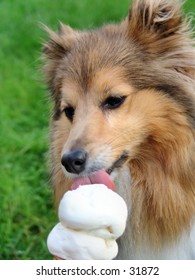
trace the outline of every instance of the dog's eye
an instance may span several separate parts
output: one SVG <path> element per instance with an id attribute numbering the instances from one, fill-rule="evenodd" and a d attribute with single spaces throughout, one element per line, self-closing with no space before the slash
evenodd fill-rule
<path id="1" fill-rule="evenodd" d="M 64 110 L 64 112 L 67 118 L 71 121 L 72 121 L 74 116 L 75 110 L 73 107 L 69 106 L 70 107 L 66 107 Z"/>
<path id="2" fill-rule="evenodd" d="M 103 102 L 102 107 L 105 109 L 115 109 L 119 107 L 124 101 L 126 97 L 127 96 L 119 96 L 117 97 L 111 96 L 109 97 Z"/>

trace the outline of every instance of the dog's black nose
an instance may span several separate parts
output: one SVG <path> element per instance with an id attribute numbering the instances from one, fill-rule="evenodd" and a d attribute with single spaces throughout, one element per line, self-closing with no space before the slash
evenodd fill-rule
<path id="1" fill-rule="evenodd" d="M 76 149 L 71 151 L 67 153 L 65 153 L 62 157 L 61 162 L 64 167 L 65 167 L 67 171 L 71 173 L 78 174 L 82 172 L 85 168 L 85 166 L 87 158 L 87 154 L 85 150 L 81 149 Z"/>

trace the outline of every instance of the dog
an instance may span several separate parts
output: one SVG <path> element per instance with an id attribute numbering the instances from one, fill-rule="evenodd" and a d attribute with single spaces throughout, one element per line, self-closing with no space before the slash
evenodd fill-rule
<path id="1" fill-rule="evenodd" d="M 133 0 L 127 18 L 117 24 L 109 24 L 97 29 L 84 31 L 73 30 L 71 27 L 61 24 L 57 34 L 46 27 L 50 38 L 43 46 L 45 79 L 49 89 L 53 105 L 51 121 L 51 173 L 56 205 L 75 180 L 89 178 L 93 174 L 107 174 L 107 179 L 114 181 L 115 189 L 125 200 L 128 206 L 128 218 L 126 231 L 118 241 L 119 249 L 118 259 L 195 259 L 195 49 L 190 23 L 183 14 L 181 2 L 173 0 Z M 103 176 L 96 181 L 105 182 Z"/>

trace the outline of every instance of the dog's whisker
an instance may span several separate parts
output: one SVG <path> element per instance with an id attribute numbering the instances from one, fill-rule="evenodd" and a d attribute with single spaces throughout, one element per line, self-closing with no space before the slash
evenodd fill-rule
<path id="1" fill-rule="evenodd" d="M 129 136 L 128 134 L 128 130 L 127 130 L 125 131 L 124 131 L 120 133 L 116 136 L 112 138 L 111 138 L 107 141 L 104 143 L 108 145 L 112 144 L 123 136 L 126 136 L 124 135 Z"/>

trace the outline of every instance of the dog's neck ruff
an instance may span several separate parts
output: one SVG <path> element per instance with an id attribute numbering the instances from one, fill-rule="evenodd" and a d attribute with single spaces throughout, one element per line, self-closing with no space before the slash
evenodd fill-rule
<path id="1" fill-rule="evenodd" d="M 156 260 L 167 260 L 165 259 L 174 260 L 179 259 L 177 260 L 195 259 L 195 218 L 190 229 L 183 231 L 178 239 L 171 243 L 171 242 L 164 243 L 160 250 L 156 249 L 152 249 L 151 244 L 143 243 L 139 244 L 139 246 L 135 245 L 132 234 L 131 222 L 127 223 L 127 227 L 124 234 L 122 236 L 118 241 L 119 248 L 119 252 L 116 258 L 120 260 L 125 259 Z M 131 175 L 128 168 L 124 167 L 115 178 L 115 186 L 116 190 L 124 199 L 129 207 L 128 206 L 128 210 L 129 220 L 131 220 L 131 214 L 132 210 L 131 207 L 132 203 L 131 190 Z"/>

